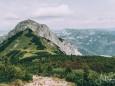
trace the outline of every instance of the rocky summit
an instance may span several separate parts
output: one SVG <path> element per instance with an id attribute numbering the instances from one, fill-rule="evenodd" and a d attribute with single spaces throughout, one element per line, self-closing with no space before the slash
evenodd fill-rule
<path id="1" fill-rule="evenodd" d="M 27 19 L 29 20 L 25 20 L 23 21 L 18 23 L 15 28 L 11 31 L 5 36 L 4 37 L 3 43 L 2 41 L 0 48 L 2 46 L 4 46 L 2 45 L 12 37 L 18 34 L 19 33 L 23 32 L 27 30 L 30 32 L 32 31 L 32 35 L 33 33 L 35 37 L 36 36 L 40 38 L 45 38 L 43 39 L 47 40 L 45 44 L 49 42 L 47 42 L 49 39 L 50 43 L 51 43 L 57 46 L 60 51 L 68 55 L 81 55 L 81 53 L 75 48 L 74 47 L 74 46 L 69 43 L 65 41 L 60 38 L 59 38 L 50 30 L 48 26 L 44 24 L 40 24 L 34 21 Z M 24 36 L 23 38 L 24 38 L 23 42 L 27 40 Z M 15 48 L 17 45 L 19 45 L 14 43 Z M 20 39 L 16 40 L 16 41 L 20 41 L 18 40 Z M 11 44 L 9 45 L 14 45 L 12 44 Z M 25 33 L 27 33 L 26 31 Z M 20 43 L 21 45 L 21 42 Z"/>

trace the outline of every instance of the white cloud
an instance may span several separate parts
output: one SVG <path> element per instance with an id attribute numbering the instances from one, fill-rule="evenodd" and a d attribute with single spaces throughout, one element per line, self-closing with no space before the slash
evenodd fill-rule
<path id="1" fill-rule="evenodd" d="M 30 17 L 41 18 L 53 18 L 66 17 L 75 13 L 68 7 L 70 6 L 64 5 L 60 5 L 58 6 L 50 6 L 42 7 L 38 8 L 31 13 L 33 14 L 30 14 Z"/>
<path id="2" fill-rule="evenodd" d="M 37 21 L 38 22 L 47 24 L 52 28 L 56 28 L 56 26 L 59 26 L 59 22 L 55 27 L 51 26 L 56 24 L 53 23 L 57 23 L 56 22 L 61 20 L 59 19 L 67 18 L 73 15 L 74 13 L 74 11 L 66 4 L 54 4 L 46 3 L 36 0 L 26 1 L 28 2 L 21 0 L 20 1 L 18 0 L 14 1 L 14 0 L 10 2 L 5 0 L 1 1 L 0 2 L 0 32 L 3 32 L 8 31 L 14 28 L 18 22 L 19 22 L 26 19 L 32 19 Z"/>
<path id="3" fill-rule="evenodd" d="M 56 4 L 43 4 L 36 2 L 37 3 L 39 4 L 34 4 L 35 2 L 31 2 L 31 3 L 29 2 L 25 4 L 27 5 L 25 5 L 21 3 L 17 2 L 13 3 L 15 2 L 11 3 L 13 4 L 9 4 L 9 7 L 4 7 L 7 6 L 3 3 L 4 4 L 0 4 L 0 8 L 3 9 L 0 13 L 1 13 L 0 19 L 13 20 L 17 20 L 21 19 L 20 20 L 24 19 L 33 18 L 45 19 L 50 18 L 60 18 L 65 17 L 72 16 L 73 13 L 74 15 L 74 12 L 68 5 L 64 4 L 54 5 Z"/>

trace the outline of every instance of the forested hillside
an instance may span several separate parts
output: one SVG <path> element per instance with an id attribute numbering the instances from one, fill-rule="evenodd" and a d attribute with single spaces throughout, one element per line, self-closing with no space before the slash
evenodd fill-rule
<path id="1" fill-rule="evenodd" d="M 41 56 L 30 57 L 21 59 L 16 61 L 14 58 L 9 58 L 1 59 L 1 61 L 0 68 L 2 69 L 0 72 L 1 79 L 0 80 L 1 83 L 5 82 L 10 83 L 15 80 L 20 79 L 24 81 L 27 81 L 32 79 L 32 75 L 47 76 L 57 77 L 65 79 L 68 81 L 73 82 L 77 84 L 77 86 L 114 86 L 115 82 L 114 83 L 115 77 L 115 59 L 114 57 L 110 58 L 108 58 L 97 56 L 76 56 L 58 55 L 49 55 L 43 56 L 45 55 L 39 55 Z M 107 79 L 104 78 L 106 77 Z"/>

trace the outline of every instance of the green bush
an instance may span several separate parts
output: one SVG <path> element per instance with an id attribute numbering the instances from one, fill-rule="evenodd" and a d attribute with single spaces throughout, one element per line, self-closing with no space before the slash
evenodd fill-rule
<path id="1" fill-rule="evenodd" d="M 61 78 L 62 78 L 66 77 L 64 75 L 64 69 L 62 68 L 57 68 L 53 69 L 53 72 L 54 76 Z"/>
<path id="2" fill-rule="evenodd" d="M 11 81 L 11 85 L 16 86 L 24 86 L 24 84 L 22 80 L 18 79 L 14 80 L 12 83 Z"/>
<path id="3" fill-rule="evenodd" d="M 43 71 L 42 75 L 46 76 L 50 76 L 53 75 L 53 67 L 49 64 L 45 65 L 47 66 L 42 66 L 44 67 L 44 71 Z"/>
<path id="4" fill-rule="evenodd" d="M 69 66 L 67 66 L 65 70 L 65 75 L 67 75 L 67 74 L 72 72 L 72 68 Z"/>
<path id="5" fill-rule="evenodd" d="M 76 80 L 75 75 L 74 73 L 68 73 L 66 76 L 66 80 L 71 82 L 75 82 L 75 78 Z"/>
<path id="6" fill-rule="evenodd" d="M 86 81 L 90 80 L 88 79 L 90 71 L 89 72 L 89 67 L 87 66 L 85 66 L 83 70 L 84 72 L 83 76 L 85 81 Z"/>
<path id="7" fill-rule="evenodd" d="M 25 74 L 23 78 L 21 78 L 25 81 L 33 80 L 32 79 L 32 75 L 30 74 L 26 71 L 23 73 Z"/>
<path id="8" fill-rule="evenodd" d="M 32 78 L 29 77 L 32 77 L 28 75 L 30 74 L 28 74 L 23 71 L 22 70 L 21 68 L 11 65 L 6 66 L 1 64 L 0 67 L 0 82 L 8 82 L 12 81 L 16 79 L 22 79 L 27 80 Z"/>
<path id="9" fill-rule="evenodd" d="M 6 82 L 17 79 L 21 79 L 24 75 L 22 71 L 19 67 L 14 66 L 10 66 L 0 65 L 0 82 Z"/>
<path id="10" fill-rule="evenodd" d="M 53 73 L 58 74 L 62 74 L 64 71 L 64 69 L 60 68 L 55 68 L 54 70 L 53 68 Z"/>

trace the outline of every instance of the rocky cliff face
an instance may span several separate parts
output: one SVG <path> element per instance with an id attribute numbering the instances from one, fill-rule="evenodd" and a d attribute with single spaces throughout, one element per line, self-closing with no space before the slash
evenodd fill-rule
<path id="1" fill-rule="evenodd" d="M 47 25 L 43 24 L 36 23 L 35 21 L 29 20 L 25 20 L 23 21 L 18 24 L 17 25 L 13 30 L 9 32 L 7 36 L 4 38 L 7 39 L 10 37 L 11 37 L 17 33 L 21 31 L 23 31 L 27 29 L 31 29 L 34 33 L 36 36 L 44 37 L 45 38 L 51 41 L 59 47 L 61 51 L 63 51 L 65 54 L 70 55 L 81 55 L 81 54 L 78 50 L 74 48 L 74 46 L 69 43 L 68 43 L 65 41 L 60 41 L 58 37 L 52 32 L 50 30 Z"/>

